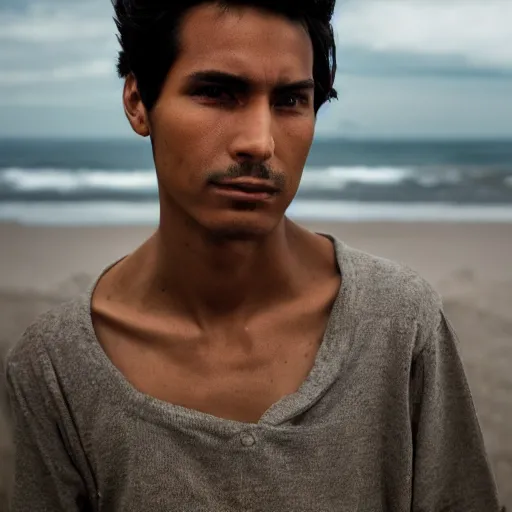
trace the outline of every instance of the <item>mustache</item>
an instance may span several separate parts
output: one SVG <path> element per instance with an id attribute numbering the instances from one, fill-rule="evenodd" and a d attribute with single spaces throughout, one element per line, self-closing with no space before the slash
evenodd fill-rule
<path id="1" fill-rule="evenodd" d="M 224 171 L 213 171 L 208 174 L 208 182 L 218 182 L 223 180 L 250 177 L 270 181 L 278 188 L 281 190 L 284 188 L 286 181 L 284 173 L 278 171 L 262 163 L 244 162 L 240 164 L 234 164 Z"/>

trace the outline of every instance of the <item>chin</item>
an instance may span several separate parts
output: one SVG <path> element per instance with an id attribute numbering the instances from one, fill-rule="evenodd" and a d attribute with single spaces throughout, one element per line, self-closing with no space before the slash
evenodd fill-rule
<path id="1" fill-rule="evenodd" d="M 247 211 L 245 212 L 237 212 L 230 215 L 222 216 L 224 218 L 215 219 L 211 219 L 206 223 L 202 225 L 212 237 L 219 240 L 234 241 L 255 241 L 260 240 L 273 233 L 280 223 L 284 216 L 278 217 L 269 215 L 265 215 L 255 211 Z"/>

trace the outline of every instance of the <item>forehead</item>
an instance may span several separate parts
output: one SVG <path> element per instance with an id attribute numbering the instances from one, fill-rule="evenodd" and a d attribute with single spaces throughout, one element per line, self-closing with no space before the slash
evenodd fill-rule
<path id="1" fill-rule="evenodd" d="M 311 40 L 307 31 L 300 23 L 289 20 L 284 17 L 258 9 L 247 7 L 231 8 L 227 11 L 214 4 L 203 4 L 189 11 L 183 20 L 180 36 L 180 53 L 173 69 L 181 75 L 207 68 L 248 76 L 257 82 L 261 81 L 267 83 L 288 80 L 301 80 L 312 78 L 313 66 L 313 50 Z"/>

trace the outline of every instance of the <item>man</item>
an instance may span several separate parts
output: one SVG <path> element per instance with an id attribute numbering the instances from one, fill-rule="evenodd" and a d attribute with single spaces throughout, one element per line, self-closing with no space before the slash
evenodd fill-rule
<path id="1" fill-rule="evenodd" d="M 453 332 L 443 312 L 439 296 L 415 272 L 351 248 L 328 235 L 310 233 L 284 216 L 296 192 L 313 138 L 317 110 L 334 96 L 335 53 L 331 21 L 335 1 L 194 1 L 118 0 L 115 4 L 121 47 L 118 72 L 125 78 L 124 109 L 134 132 L 151 139 L 158 182 L 161 212 L 158 230 L 141 247 L 104 271 L 88 294 L 43 316 L 28 330 L 7 359 L 7 377 L 16 427 L 16 468 L 13 511 L 311 511 L 498 511 L 496 491 Z"/>

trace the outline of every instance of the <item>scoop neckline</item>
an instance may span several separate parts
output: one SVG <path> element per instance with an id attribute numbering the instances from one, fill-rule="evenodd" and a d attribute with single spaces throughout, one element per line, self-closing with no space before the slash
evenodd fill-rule
<path id="1" fill-rule="evenodd" d="M 210 428 L 214 423 L 220 431 L 229 432 L 251 429 L 278 427 L 307 409 L 326 392 L 340 374 L 343 367 L 348 362 L 352 337 L 351 332 L 350 311 L 357 289 L 354 285 L 354 270 L 348 255 L 348 246 L 332 235 L 323 233 L 316 233 L 329 239 L 333 244 L 338 270 L 341 276 L 341 284 L 332 306 L 324 334 L 311 369 L 297 391 L 278 400 L 265 411 L 257 423 L 246 422 L 219 417 L 215 415 L 162 400 L 138 390 L 115 365 L 105 352 L 96 334 L 92 318 L 92 296 L 100 279 L 114 266 L 126 257 L 121 258 L 104 268 L 89 287 L 80 304 L 84 330 L 90 343 L 88 351 L 96 373 L 105 387 L 111 391 L 110 400 L 121 404 L 129 412 L 157 424 L 168 426 L 177 423 L 194 423 L 197 427 L 207 424 Z"/>

